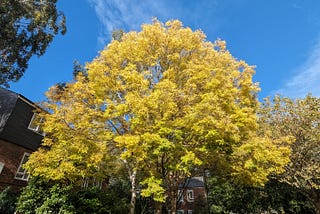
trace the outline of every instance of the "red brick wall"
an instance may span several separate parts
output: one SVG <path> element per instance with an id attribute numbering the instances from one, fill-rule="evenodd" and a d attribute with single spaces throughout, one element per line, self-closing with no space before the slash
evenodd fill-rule
<path id="1" fill-rule="evenodd" d="M 189 210 L 193 210 L 194 212 L 200 209 L 205 209 L 207 205 L 206 192 L 205 187 L 195 187 L 191 188 L 186 188 L 184 189 L 183 198 L 183 202 L 179 202 L 178 205 L 178 210 L 184 210 L 184 213 L 187 214 L 188 209 Z M 187 190 L 193 190 L 194 194 L 194 200 L 192 201 L 188 201 L 187 194 Z"/>
<path id="2" fill-rule="evenodd" d="M 18 190 L 23 186 L 27 186 L 27 182 L 22 180 L 18 180 L 14 178 L 18 168 L 21 160 L 25 152 L 29 153 L 33 152 L 30 150 L 22 147 L 15 144 L 0 140 L 0 162 L 2 162 L 5 164 L 3 169 L 0 175 L 0 191 L 4 189 L 8 186 L 12 186 L 13 189 L 17 191 Z"/>

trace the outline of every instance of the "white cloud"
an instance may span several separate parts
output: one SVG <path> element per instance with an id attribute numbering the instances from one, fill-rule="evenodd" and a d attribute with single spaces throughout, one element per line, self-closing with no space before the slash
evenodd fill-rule
<path id="1" fill-rule="evenodd" d="M 142 23 L 151 23 L 152 18 L 158 18 L 160 21 L 165 22 L 172 19 L 179 19 L 187 26 L 193 26 L 197 29 L 202 29 L 203 27 L 210 26 L 209 30 L 211 31 L 217 28 L 218 17 L 212 16 L 218 4 L 218 0 L 188 1 L 164 0 L 158 1 L 160 0 L 87 0 L 94 9 L 99 20 L 102 25 L 102 28 L 98 39 L 99 43 L 99 46 L 105 46 L 110 39 L 113 30 L 122 29 L 126 31 L 139 30 Z M 211 22 L 213 18 L 215 21 Z"/>
<path id="2" fill-rule="evenodd" d="M 98 40 L 100 44 L 104 46 L 110 39 L 112 31 L 118 29 L 123 29 L 126 31 L 135 30 L 139 30 L 142 23 L 150 23 L 153 17 L 161 18 L 165 17 L 167 12 L 169 8 L 166 9 L 164 1 L 144 0 L 145 1 L 133 0 L 88 0 L 90 4 L 94 9 L 100 22 L 102 25 L 102 29 L 99 36 Z"/>
<path id="3" fill-rule="evenodd" d="M 296 98 L 297 97 L 303 97 L 309 93 L 315 96 L 320 96 L 320 38 L 316 45 L 315 45 L 310 53 L 308 58 L 304 64 L 297 69 L 294 76 L 288 80 L 283 88 L 277 91 L 279 93 L 285 96 Z"/>

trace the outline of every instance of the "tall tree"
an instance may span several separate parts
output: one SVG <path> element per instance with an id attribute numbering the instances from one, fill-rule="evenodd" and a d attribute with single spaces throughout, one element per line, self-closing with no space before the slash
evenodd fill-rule
<path id="1" fill-rule="evenodd" d="M 278 141 L 273 141 L 267 136 L 259 136 L 257 132 L 258 125 L 256 113 L 258 108 L 256 94 L 259 88 L 252 80 L 254 69 L 243 61 L 236 60 L 226 49 L 224 41 L 218 40 L 214 43 L 206 41 L 204 33 L 183 27 L 181 22 L 174 20 L 163 24 L 155 19 L 153 24 L 143 25 L 141 32 L 131 32 L 123 34 L 120 40 L 114 39 L 100 54 L 94 61 L 88 64 L 86 76 L 79 75 L 76 82 L 68 84 L 65 89 L 56 94 L 54 89 L 48 95 L 49 101 L 47 105 L 49 113 L 46 117 L 44 130 L 48 133 L 45 138 L 45 144 L 52 148 L 48 151 L 43 149 L 31 155 L 27 168 L 34 174 L 50 174 L 50 178 L 55 174 L 65 170 L 65 175 L 76 172 L 80 166 L 77 161 L 82 160 L 84 165 L 91 158 L 81 158 L 93 152 L 100 155 L 99 151 L 118 153 L 123 163 L 127 166 L 132 186 L 131 213 L 134 212 L 136 186 L 140 181 L 142 196 L 151 197 L 157 202 L 156 210 L 159 214 L 164 201 L 169 198 L 172 214 L 176 211 L 178 184 L 191 176 L 195 169 L 219 163 L 240 179 L 256 185 L 263 184 L 267 179 L 268 174 L 282 172 L 282 167 L 288 160 L 288 149 Z M 109 150 L 82 150 L 92 143 L 108 144 Z M 43 161 L 49 168 L 43 167 Z"/>
<path id="2" fill-rule="evenodd" d="M 1 0 L 0 5 L 0 75 L 0 85 L 9 86 L 9 82 L 18 80 L 24 73 L 28 66 L 28 62 L 33 55 L 41 56 L 45 53 L 46 49 L 56 35 L 60 33 L 63 34 L 66 32 L 65 19 L 64 15 L 60 12 L 57 11 L 56 4 L 57 0 Z"/>
<path id="3" fill-rule="evenodd" d="M 277 96 L 272 100 L 266 99 L 262 107 L 262 111 L 261 116 L 264 120 L 265 124 L 268 124 L 271 129 L 274 136 L 283 136 L 285 135 L 293 137 L 292 152 L 290 159 L 290 163 L 286 166 L 286 172 L 281 176 L 281 180 L 288 183 L 304 192 L 312 201 L 318 213 L 320 213 L 320 143 L 320 99 L 309 95 L 304 98 L 293 99 Z"/>

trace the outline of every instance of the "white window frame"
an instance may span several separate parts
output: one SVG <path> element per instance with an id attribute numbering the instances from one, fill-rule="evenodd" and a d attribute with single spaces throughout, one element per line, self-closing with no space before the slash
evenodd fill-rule
<path id="1" fill-rule="evenodd" d="M 187 198 L 188 202 L 194 202 L 194 191 L 192 190 L 187 190 Z"/>
<path id="2" fill-rule="evenodd" d="M 42 135 L 44 135 L 44 133 L 41 129 L 41 124 L 33 124 L 35 123 L 35 119 L 40 116 L 39 115 L 38 113 L 34 113 L 30 122 L 28 126 L 28 129 L 38 133 Z M 40 118 L 40 123 L 44 122 L 43 121 L 43 118 Z"/>
<path id="3" fill-rule="evenodd" d="M 177 214 L 184 214 L 184 210 L 177 210 Z"/>
<path id="4" fill-rule="evenodd" d="M 1 174 L 3 169 L 5 165 L 5 163 L 4 162 L 0 162 L 0 174 Z"/>
<path id="5" fill-rule="evenodd" d="M 89 187 L 96 187 L 100 189 L 102 189 L 102 185 L 103 183 L 102 179 L 91 178 L 85 177 L 84 179 L 83 177 L 82 184 L 82 188 L 87 189 Z"/>
<path id="6" fill-rule="evenodd" d="M 183 196 L 184 191 L 182 190 L 178 190 L 178 199 L 177 197 L 178 202 L 183 202 L 184 200 L 184 194 Z"/>
<path id="7" fill-rule="evenodd" d="M 28 181 L 30 175 L 29 174 L 26 170 L 26 169 L 23 168 L 23 165 L 28 161 L 30 154 L 25 152 L 20 162 L 18 169 L 14 178 L 18 180 Z"/>
<path id="8" fill-rule="evenodd" d="M 103 183 L 102 179 L 99 179 L 95 177 L 94 176 L 92 185 L 100 189 L 101 191 L 102 187 L 102 183 Z"/>
<path id="9" fill-rule="evenodd" d="M 89 179 L 87 178 L 83 178 L 82 183 L 82 188 L 86 188 L 84 189 L 88 188 L 89 184 Z"/>

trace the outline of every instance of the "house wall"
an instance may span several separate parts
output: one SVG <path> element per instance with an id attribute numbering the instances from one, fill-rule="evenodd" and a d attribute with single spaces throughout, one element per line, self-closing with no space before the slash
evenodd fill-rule
<path id="1" fill-rule="evenodd" d="M 0 162 L 5 163 L 4 167 L 1 172 L 0 177 L 0 192 L 8 186 L 11 186 L 13 189 L 17 191 L 22 187 L 27 185 L 27 181 L 19 180 L 14 178 L 19 166 L 21 160 L 25 152 L 30 153 L 33 151 L 31 150 L 6 141 L 0 139 Z"/>
<path id="2" fill-rule="evenodd" d="M 187 188 L 184 188 L 183 197 L 183 201 L 178 203 L 177 209 L 180 210 L 184 210 L 184 212 L 185 214 L 189 213 L 186 211 L 190 210 L 197 211 L 203 210 L 201 211 L 207 210 L 207 206 L 206 191 L 205 187 L 191 187 Z M 188 201 L 187 192 L 187 190 L 193 190 L 194 196 L 194 200 L 192 201 Z"/>

